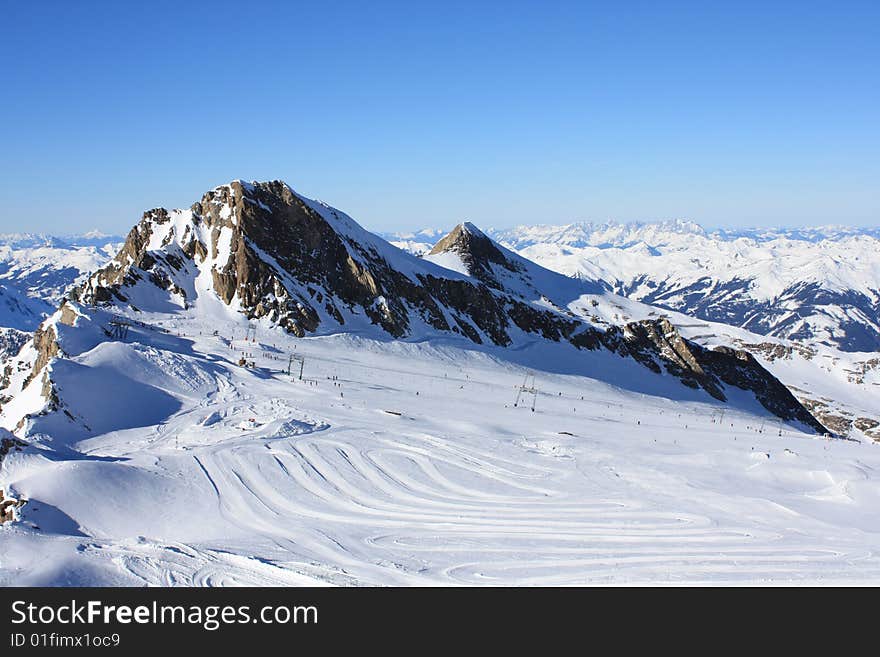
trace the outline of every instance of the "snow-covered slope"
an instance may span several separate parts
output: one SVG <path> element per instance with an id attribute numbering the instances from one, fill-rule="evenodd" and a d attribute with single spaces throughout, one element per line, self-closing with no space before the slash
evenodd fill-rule
<path id="1" fill-rule="evenodd" d="M 56 365 L 71 413 L 101 419 L 88 433 L 57 432 L 5 457 L 0 483 L 30 501 L 21 509 L 22 521 L 0 527 L 0 585 L 315 585 L 542 585 L 630 583 L 880 583 L 880 451 L 868 444 L 819 439 L 782 423 L 755 403 L 731 406 L 703 396 L 670 398 L 661 384 L 647 391 L 603 381 L 601 373 L 620 364 L 611 353 L 537 342 L 514 353 L 500 347 L 466 348 L 462 338 L 417 342 L 379 340 L 345 334 L 300 338 L 261 322 L 255 340 L 245 340 L 246 319 L 232 312 L 203 321 L 166 317 L 163 329 L 133 326 L 127 342 L 105 341 Z M 286 374 L 289 353 L 304 357 L 304 380 Z M 242 354 L 253 354 L 254 369 L 235 365 Z M 514 407 L 524 377 L 538 394 L 523 393 Z"/>

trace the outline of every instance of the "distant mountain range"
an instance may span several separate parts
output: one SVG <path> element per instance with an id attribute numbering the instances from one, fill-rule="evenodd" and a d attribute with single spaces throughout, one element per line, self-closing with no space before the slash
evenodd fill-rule
<path id="1" fill-rule="evenodd" d="M 604 288 L 626 297 L 703 319 L 743 328 L 757 334 L 831 346 L 845 351 L 868 352 L 880 350 L 880 229 L 833 226 L 793 229 L 720 229 L 709 232 L 694 222 L 677 220 L 655 223 L 583 223 L 524 226 L 508 229 L 486 229 L 485 234 L 518 254 L 559 273 L 601 284 Z M 0 234 L 0 326 L 32 331 L 57 305 L 66 290 L 113 257 L 125 238 L 93 231 L 82 235 L 55 236 L 35 233 Z M 427 254 L 447 232 L 436 228 L 409 233 L 378 233 L 394 245 L 415 255 Z"/>
<path id="2" fill-rule="evenodd" d="M 799 229 L 706 230 L 692 222 L 679 220 L 656 223 L 578 223 L 560 226 L 540 225 L 486 231 L 492 238 L 525 257 L 559 273 L 596 282 L 623 296 L 707 320 L 741 327 L 758 334 L 832 346 L 845 351 L 867 352 L 880 350 L 880 229 L 831 226 Z M 398 246 L 417 254 L 429 251 L 438 231 L 427 230 L 414 233 L 386 234 L 386 238 Z"/>
<path id="3" fill-rule="evenodd" d="M 83 278 L 85 274 L 102 266 L 116 253 L 124 238 L 92 231 L 83 235 L 57 236 L 27 233 L 19 234 L 0 234 L 0 327 L 8 327 L 32 332 L 45 317 L 56 308 L 66 290 Z"/>

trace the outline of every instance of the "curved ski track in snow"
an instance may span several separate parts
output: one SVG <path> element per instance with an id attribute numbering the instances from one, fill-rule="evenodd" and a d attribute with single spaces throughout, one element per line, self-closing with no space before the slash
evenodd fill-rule
<path id="1" fill-rule="evenodd" d="M 17 488 L 66 512 L 85 531 L 85 538 L 55 537 L 60 545 L 79 545 L 76 560 L 108 564 L 128 583 L 159 585 L 565 585 L 624 583 L 880 582 L 874 489 L 880 457 L 869 445 L 828 444 L 791 431 L 785 438 L 745 430 L 760 421 L 748 413 L 728 409 L 729 429 L 710 422 L 711 407 L 633 394 L 581 377 L 541 374 L 537 413 L 511 405 L 524 370 L 462 352 L 454 362 L 429 352 L 422 361 L 383 345 L 341 353 L 337 341 L 300 342 L 312 383 L 229 368 L 216 375 L 214 389 L 187 397 L 182 408 L 159 425 L 98 435 L 77 445 L 94 471 L 52 462 L 40 478 L 22 465 Z M 75 504 L 66 498 L 67 491 L 118 479 L 118 485 Z M 129 525 L 130 508 L 157 508 Z M 125 505 L 116 512 L 106 500 L 124 493 Z M 9 536 L 25 536 L 26 527 L 14 527 Z"/>
<path id="2" fill-rule="evenodd" d="M 239 458 L 227 450 L 218 450 L 205 457 L 204 467 L 221 490 L 221 505 L 245 511 L 243 523 L 255 532 L 281 542 L 292 539 L 307 520 L 343 526 L 359 540 L 342 542 L 316 534 L 308 544 L 314 556 L 325 562 L 339 564 L 362 580 L 416 583 L 415 573 L 434 583 L 479 584 L 561 584 L 685 577 L 723 578 L 745 565 L 755 578 L 797 577 L 805 562 L 832 562 L 848 555 L 827 548 L 779 545 L 779 534 L 744 528 L 717 528 L 707 517 L 648 509 L 634 501 L 611 500 L 600 497 L 574 499 L 552 485 L 553 467 L 521 467 L 480 451 L 469 451 L 436 438 L 431 441 L 434 452 L 396 440 L 383 440 L 365 449 L 340 440 L 308 437 L 295 443 L 274 442 L 269 450 L 273 461 L 260 462 Z M 484 488 L 463 482 L 483 480 L 497 494 L 485 495 Z"/>

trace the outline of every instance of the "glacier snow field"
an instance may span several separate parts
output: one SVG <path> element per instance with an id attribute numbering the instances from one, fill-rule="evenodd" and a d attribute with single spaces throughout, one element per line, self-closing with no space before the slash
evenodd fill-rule
<path id="1" fill-rule="evenodd" d="M 451 339 L 403 342 L 340 334 L 300 339 L 261 326 L 254 341 L 246 341 L 243 326 L 219 320 L 212 323 L 182 322 L 160 336 L 136 329 L 128 342 L 105 342 L 59 365 L 71 371 L 56 373 L 71 415 L 101 420 L 86 430 L 59 413 L 50 436 L 3 460 L 0 484 L 28 501 L 20 521 L 0 526 L 0 585 L 393 585 L 880 584 L 880 446 L 812 436 L 771 416 L 756 403 L 720 404 L 675 382 L 666 387 L 660 374 L 649 390 L 626 385 L 626 367 L 607 377 L 618 357 L 532 345 L 512 354 Z M 304 358 L 302 379 L 290 354 Z M 243 355 L 255 368 L 237 365 Z"/>

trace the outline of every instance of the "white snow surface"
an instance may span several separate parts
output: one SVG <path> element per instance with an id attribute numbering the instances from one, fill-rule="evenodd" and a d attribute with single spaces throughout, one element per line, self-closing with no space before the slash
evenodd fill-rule
<path id="1" fill-rule="evenodd" d="M 872 444 L 815 438 L 772 418 L 749 395 L 724 405 L 606 351 L 580 352 L 562 345 L 534 342 L 513 350 L 476 346 L 457 338 L 402 342 L 349 334 L 297 339 L 260 322 L 256 342 L 244 342 L 246 321 L 232 309 L 217 306 L 208 317 L 205 308 L 139 315 L 127 342 L 108 342 L 97 327 L 108 318 L 84 308 L 75 328 L 56 325 L 66 357 L 50 366 L 67 411 L 32 417 L 27 433 L 32 446 L 9 454 L 0 467 L 0 485 L 29 500 L 19 522 L 0 526 L 0 585 L 522 585 L 738 583 L 791 584 L 880 583 L 880 448 Z M 512 406 L 526 374 L 534 374 L 538 400 Z M 304 382 L 285 374 L 290 353 L 305 357 Z M 254 370 L 235 365 L 244 353 L 257 362 Z"/>

